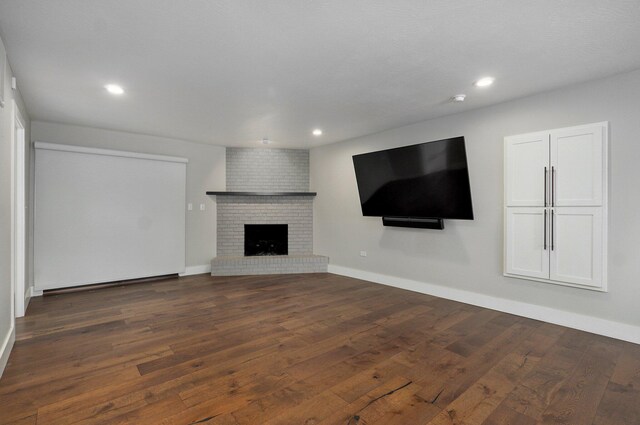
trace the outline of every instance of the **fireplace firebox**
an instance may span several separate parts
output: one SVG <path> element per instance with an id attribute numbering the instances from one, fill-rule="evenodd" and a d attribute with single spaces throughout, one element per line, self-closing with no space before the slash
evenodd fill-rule
<path id="1" fill-rule="evenodd" d="M 244 224 L 244 256 L 251 256 L 286 255 L 288 255 L 288 224 Z"/>

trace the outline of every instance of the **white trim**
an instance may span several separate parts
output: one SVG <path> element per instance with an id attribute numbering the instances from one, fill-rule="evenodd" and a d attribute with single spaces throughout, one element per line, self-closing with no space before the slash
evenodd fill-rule
<path id="1" fill-rule="evenodd" d="M 25 315 L 28 308 L 29 302 L 30 304 L 30 299 L 35 296 L 34 294 L 34 290 L 33 286 L 29 286 L 25 294 L 24 307 L 25 305 Z"/>
<path id="2" fill-rule="evenodd" d="M 190 161 L 186 158 L 161 155 L 139 153 L 135 152 L 113 150 L 60 144 L 36 141 L 33 148 L 38 149 L 60 151 L 91 154 L 111 156 L 132 158 L 153 160 L 170 162 L 187 163 Z"/>
<path id="3" fill-rule="evenodd" d="M 34 297 L 43 296 L 43 290 L 34 288 L 36 287 L 31 287 L 30 290 L 30 297 Z"/>
<path id="4" fill-rule="evenodd" d="M 346 276 L 426 294 L 495 310 L 597 334 L 630 342 L 640 344 L 640 327 L 632 325 L 541 306 L 458 289 L 454 289 L 434 284 L 375 273 L 330 264 L 328 269 L 329 273 Z"/>
<path id="5" fill-rule="evenodd" d="M 26 204 L 27 200 L 26 181 L 26 172 L 27 168 L 26 159 L 26 125 L 15 99 L 12 104 L 11 143 L 11 174 L 11 237 L 12 243 L 11 248 L 12 252 L 11 259 L 12 263 L 11 270 L 12 294 L 14 306 L 12 311 L 13 317 L 23 317 L 27 308 L 24 302 L 26 293 Z"/>
<path id="6" fill-rule="evenodd" d="M 0 41 L 0 107 L 4 108 L 6 103 L 7 95 L 5 92 L 5 87 L 4 80 L 5 82 L 5 77 L 8 71 L 7 68 L 9 68 L 8 59 L 6 53 L 6 49 L 1 38 Z"/>
<path id="7" fill-rule="evenodd" d="M 548 279 L 521 275 L 510 273 L 504 272 L 503 276 L 510 278 L 534 281 L 547 284 L 558 285 L 570 287 L 592 291 L 599 292 L 608 292 L 606 288 L 600 287 L 581 285 L 583 284 L 570 283 Z"/>
<path id="8" fill-rule="evenodd" d="M 610 132 L 609 121 L 605 121 L 597 124 L 602 125 L 604 130 L 603 137 L 603 178 L 602 187 L 603 191 L 602 198 L 602 226 L 603 230 L 602 239 L 602 256 L 603 260 L 602 267 L 602 288 L 604 292 L 608 292 L 608 266 L 609 226 L 609 175 L 610 171 L 609 164 L 609 154 Z"/>
<path id="9" fill-rule="evenodd" d="M 4 371 L 9 359 L 9 357 L 15 341 L 15 328 L 16 327 L 12 326 L 7 334 L 4 339 L 1 347 L 0 348 L 0 378 Z"/>
<path id="10" fill-rule="evenodd" d="M 514 134 L 505 136 L 505 138 L 525 136 L 526 137 L 533 136 L 537 134 L 544 133 L 548 133 L 561 130 L 577 130 L 594 126 L 602 126 L 608 129 L 609 121 L 600 121 L 602 122 L 597 122 L 586 124 L 584 124 L 568 127 L 557 128 L 521 134 Z"/>
<path id="11" fill-rule="evenodd" d="M 193 275 L 210 273 L 211 271 L 211 264 L 206 264 L 208 265 L 190 266 L 186 267 L 184 272 L 179 274 L 179 276 L 188 276 Z"/>
<path id="12" fill-rule="evenodd" d="M 31 295 L 31 288 L 30 288 L 25 292 L 24 299 L 24 312 L 26 313 L 27 308 L 30 301 Z"/>

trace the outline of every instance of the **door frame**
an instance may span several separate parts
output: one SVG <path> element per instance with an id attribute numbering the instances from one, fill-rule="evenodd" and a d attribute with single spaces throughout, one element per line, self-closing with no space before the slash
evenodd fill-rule
<path id="1" fill-rule="evenodd" d="M 11 234 L 12 238 L 11 253 L 12 309 L 12 325 L 17 317 L 25 316 L 26 304 L 26 183 L 26 128 L 25 121 L 18 107 L 17 103 L 13 100 L 11 131 L 11 206 Z"/>

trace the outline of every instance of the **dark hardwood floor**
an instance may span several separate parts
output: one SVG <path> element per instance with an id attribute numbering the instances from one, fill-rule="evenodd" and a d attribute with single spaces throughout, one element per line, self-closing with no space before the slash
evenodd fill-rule
<path id="1" fill-rule="evenodd" d="M 312 425 L 515 424 L 640 424 L 640 346 L 498 312 L 330 274 L 215 278 L 205 275 L 32 299 L 27 316 L 17 322 L 17 341 L 0 384 L 0 424 L 137 424 Z"/>

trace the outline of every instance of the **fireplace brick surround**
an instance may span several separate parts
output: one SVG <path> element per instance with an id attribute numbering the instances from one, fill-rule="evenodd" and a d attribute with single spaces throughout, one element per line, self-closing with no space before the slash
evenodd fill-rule
<path id="1" fill-rule="evenodd" d="M 218 256 L 244 256 L 244 224 L 288 224 L 289 241 L 288 245 L 289 255 L 309 254 L 313 252 L 313 198 L 288 197 L 284 196 L 240 196 L 226 197 L 220 196 L 217 200 L 218 223 L 217 234 L 217 248 Z"/>
<path id="2" fill-rule="evenodd" d="M 211 275 L 219 276 L 257 274 L 312 273 L 327 271 L 328 257 L 313 255 L 313 197 L 287 196 L 262 196 L 243 195 L 239 196 L 217 196 L 217 257 L 211 261 Z M 288 149 L 226 148 L 226 167 L 227 191 L 260 192 L 305 192 L 309 190 L 309 150 Z M 244 224 L 288 224 L 288 255 L 250 256 L 244 257 Z"/>

